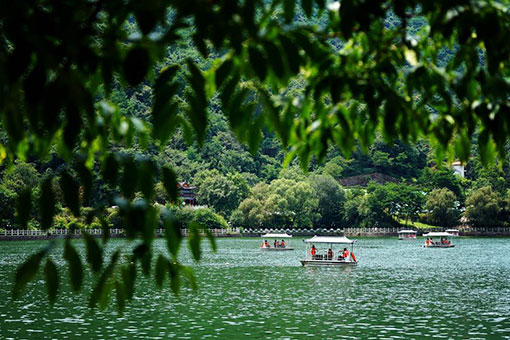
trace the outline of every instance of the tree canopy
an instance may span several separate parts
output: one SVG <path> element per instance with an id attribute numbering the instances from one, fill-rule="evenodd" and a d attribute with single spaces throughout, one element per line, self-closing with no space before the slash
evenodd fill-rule
<path id="1" fill-rule="evenodd" d="M 154 275 L 160 287 L 167 276 L 177 290 L 180 275 L 189 275 L 189 269 L 177 263 L 180 223 L 166 208 L 161 209 L 153 203 L 157 181 L 161 180 L 170 200 L 176 201 L 176 168 L 161 165 L 143 152 L 155 148 L 164 148 L 174 135 L 182 143 L 203 145 L 209 125 L 216 124 L 207 113 L 214 108 L 222 111 L 233 134 L 255 154 L 264 134 L 275 134 L 285 149 L 285 165 L 298 157 L 304 169 L 312 160 L 324 161 L 331 145 L 337 146 L 348 156 L 357 145 L 366 152 L 380 130 L 386 141 L 415 142 L 426 136 L 441 160 L 446 150 L 465 162 L 469 160 L 472 138 L 476 138 L 482 163 L 487 163 L 496 153 L 503 159 L 510 130 L 509 33 L 508 1 L 382 1 L 266 0 L 240 1 L 228 0 L 148 1 L 129 0 L 56 2 L 43 0 L 1 2 L 0 7 L 0 111 L 4 130 L 0 138 L 0 159 L 6 166 L 33 157 L 48 158 L 55 151 L 67 165 L 47 174 L 34 194 L 30 187 L 18 194 L 18 216 L 30 216 L 32 197 L 36 194 L 40 226 L 45 229 L 52 227 L 58 199 L 54 177 L 62 190 L 62 202 L 76 218 L 86 213 L 86 223 L 102 219 L 107 206 L 117 205 L 128 238 L 142 240 L 131 252 L 131 261 L 123 262 L 117 252 L 106 263 L 98 241 L 87 237 L 87 261 L 92 271 L 101 273 L 90 296 L 91 307 L 108 298 L 108 287 L 115 287 L 119 306 L 132 297 L 135 265 L 140 265 L 147 276 Z M 49 255 L 52 245 L 33 255 L 17 272 L 14 296 L 34 277 L 43 260 L 51 301 L 56 297 L 59 273 Z M 115 100 L 124 96 L 117 88 L 140 89 L 139 95 L 150 99 L 149 119 L 124 112 L 137 105 L 137 101 L 124 101 L 123 107 Z M 74 289 L 81 289 L 83 265 L 71 242 L 66 242 L 64 258 L 68 263 Z M 152 239 L 158 222 L 167 228 L 168 254 L 160 254 L 152 271 Z M 371 156 L 375 165 L 396 164 L 392 171 L 408 173 L 403 156 L 378 149 Z M 109 195 L 95 205 L 90 200 L 98 181 L 110 185 Z M 200 258 L 198 228 L 193 229 L 189 241 L 195 260 Z M 296 215 L 288 223 L 311 224 L 307 215 Z M 181 59 L 176 51 L 188 45 L 194 52 Z M 263 175 L 274 180 L 275 167 L 265 167 Z M 278 196 L 273 205 L 294 212 Z M 122 145 L 134 146 L 139 153 L 122 152 Z M 274 185 L 285 189 L 291 184 L 280 178 Z M 292 190 L 310 191 L 304 183 Z M 329 168 L 335 174 L 345 169 Z M 215 142 L 226 143 L 227 135 Z M 20 218 L 21 226 L 29 220 Z"/>

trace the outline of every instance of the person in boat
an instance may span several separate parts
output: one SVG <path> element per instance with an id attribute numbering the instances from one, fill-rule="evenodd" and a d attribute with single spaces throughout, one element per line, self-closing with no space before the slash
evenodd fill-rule
<path id="1" fill-rule="evenodd" d="M 342 253 L 342 257 L 344 260 L 345 262 L 349 256 L 349 251 L 346 249 L 348 248 L 344 248 L 343 252 Z"/>
<path id="2" fill-rule="evenodd" d="M 334 253 L 331 248 L 329 248 L 327 254 L 327 259 L 329 260 L 333 259 L 334 255 Z"/>
<path id="3" fill-rule="evenodd" d="M 286 244 L 284 240 L 282 239 L 281 243 L 280 244 L 281 247 L 284 248 L 286 247 Z"/>
<path id="4" fill-rule="evenodd" d="M 279 246 L 279 244 L 277 240 L 274 240 L 274 248 L 278 248 Z"/>
<path id="5" fill-rule="evenodd" d="M 264 243 L 265 248 L 269 248 L 269 244 L 267 240 L 265 240 Z"/>
<path id="6" fill-rule="evenodd" d="M 314 245 L 312 245 L 310 253 L 311 253 L 312 259 L 315 259 L 317 251 L 317 250 Z"/>

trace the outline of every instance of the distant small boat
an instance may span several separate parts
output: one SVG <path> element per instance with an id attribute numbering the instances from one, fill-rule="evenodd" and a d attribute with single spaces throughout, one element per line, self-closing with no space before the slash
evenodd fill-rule
<path id="1" fill-rule="evenodd" d="M 412 230 L 402 230 L 398 231 L 398 239 L 401 240 L 416 240 L 417 232 L 418 231 Z"/>
<path id="2" fill-rule="evenodd" d="M 455 229 L 449 229 L 445 230 L 445 232 L 451 234 L 453 236 L 459 236 L 459 230 Z"/>
<path id="3" fill-rule="evenodd" d="M 264 239 L 260 247 L 261 251 L 287 251 L 294 250 L 294 248 L 293 247 L 289 247 L 287 243 L 286 244 L 285 239 L 291 238 L 292 236 L 285 233 L 267 233 L 261 236 Z M 273 245 L 271 248 L 271 244 L 266 240 L 268 239 L 274 239 Z M 281 242 L 277 241 L 279 240 L 283 240 Z"/>
<path id="4" fill-rule="evenodd" d="M 430 232 L 427 234 L 422 235 L 427 238 L 423 247 L 430 248 L 453 248 L 455 245 L 452 244 L 452 240 L 453 235 L 449 233 L 445 232 Z"/>
<path id="5" fill-rule="evenodd" d="M 357 266 L 357 261 L 353 251 L 355 240 L 351 240 L 344 236 L 340 237 L 320 236 L 315 236 L 312 238 L 303 241 L 307 244 L 306 253 L 306 257 L 300 261 L 303 266 Z M 335 253 L 334 245 L 348 245 L 342 250 L 341 248 L 336 255 Z M 316 243 L 318 245 L 326 245 L 327 249 L 319 249 L 315 248 Z M 348 246 L 350 249 L 350 253 L 347 248 Z"/>

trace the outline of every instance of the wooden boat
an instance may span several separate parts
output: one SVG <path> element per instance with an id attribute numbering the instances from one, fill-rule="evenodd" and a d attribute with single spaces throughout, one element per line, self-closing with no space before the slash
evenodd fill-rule
<path id="1" fill-rule="evenodd" d="M 320 236 L 315 236 L 312 238 L 303 241 L 307 244 L 306 251 L 306 257 L 300 261 L 303 266 L 325 266 L 329 267 L 336 266 L 357 266 L 357 261 L 353 251 L 355 241 L 351 240 L 344 236 L 340 237 Z M 324 246 L 328 249 L 323 251 L 314 247 L 315 245 Z M 341 249 L 335 254 L 335 246 Z M 344 252 L 347 251 L 347 256 L 344 257 Z M 348 246 L 350 249 L 350 253 L 347 249 Z"/>
<path id="2" fill-rule="evenodd" d="M 412 230 L 402 230 L 398 231 L 398 239 L 401 240 L 416 240 L 417 232 L 418 231 Z"/>
<path id="3" fill-rule="evenodd" d="M 452 239 L 453 235 L 449 233 L 445 232 L 430 232 L 427 234 L 422 235 L 427 238 L 423 247 L 430 248 L 452 248 L 456 245 L 452 244 Z"/>
<path id="4" fill-rule="evenodd" d="M 289 246 L 284 240 L 292 237 L 292 235 L 289 235 L 285 233 L 267 233 L 261 236 L 264 240 L 259 248 L 263 251 L 287 251 L 294 250 L 294 248 Z M 267 239 L 274 239 L 274 242 L 272 244 L 268 242 L 267 243 Z M 282 242 L 281 243 L 277 243 L 281 238 Z M 282 243 L 286 243 L 283 246 Z"/>

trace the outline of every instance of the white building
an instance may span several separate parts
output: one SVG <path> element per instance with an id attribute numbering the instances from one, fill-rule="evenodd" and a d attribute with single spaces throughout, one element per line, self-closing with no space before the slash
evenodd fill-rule
<path id="1" fill-rule="evenodd" d="M 454 172 L 456 174 L 462 177 L 463 179 L 465 176 L 465 171 L 464 166 L 460 161 L 456 161 L 451 164 L 451 168 Z"/>

